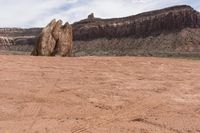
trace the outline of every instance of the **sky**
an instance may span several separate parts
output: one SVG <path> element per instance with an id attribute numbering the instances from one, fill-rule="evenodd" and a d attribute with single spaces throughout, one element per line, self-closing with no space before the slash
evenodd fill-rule
<path id="1" fill-rule="evenodd" d="M 24 28 L 37 27 L 42 27 L 48 24 L 51 20 L 55 18 L 57 19 L 61 19 L 65 22 L 73 23 L 82 19 L 86 18 L 90 13 L 94 13 L 95 17 L 106 18 L 110 18 L 123 17 L 137 14 L 142 12 L 154 10 L 176 5 L 188 5 L 192 6 L 196 10 L 200 11 L 200 0 L 0 0 L 0 27 L 20 27 Z"/>

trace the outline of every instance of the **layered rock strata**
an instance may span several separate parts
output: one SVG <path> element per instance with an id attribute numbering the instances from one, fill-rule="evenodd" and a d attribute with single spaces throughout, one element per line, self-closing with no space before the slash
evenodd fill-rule
<path id="1" fill-rule="evenodd" d="M 143 13 L 136 15 L 122 18 L 108 19 L 103 19 L 91 17 L 94 15 L 90 15 L 87 19 L 77 22 L 73 24 L 74 36 L 74 40 L 90 40 L 100 38 L 111 38 L 134 37 L 138 38 L 141 37 L 146 37 L 150 35 L 158 35 L 164 32 L 168 32 L 179 31 L 184 28 L 199 28 L 200 26 L 200 14 L 192 8 L 189 6 L 176 6 L 174 7 Z"/>

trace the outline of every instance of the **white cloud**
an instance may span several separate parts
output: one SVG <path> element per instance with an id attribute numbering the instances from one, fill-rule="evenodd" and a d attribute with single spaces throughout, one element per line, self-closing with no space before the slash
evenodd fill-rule
<path id="1" fill-rule="evenodd" d="M 0 15 L 0 27 L 32 27 L 43 26 L 47 24 L 52 18 L 62 19 L 65 21 L 73 22 L 88 17 L 86 16 L 92 12 L 94 12 L 97 17 L 107 18 L 128 16 L 142 12 L 161 8 L 178 4 L 192 4 L 192 1 L 197 1 L 195 0 L 0 0 L 0 10 L 1 8 Z M 200 2 L 195 2 L 195 4 L 200 4 Z"/>
<path id="2" fill-rule="evenodd" d="M 0 20 L 1 20 L 0 24 L 1 28 L 3 26 L 29 26 L 28 22 L 33 21 L 35 18 L 35 21 L 40 21 L 44 19 L 45 21 L 45 18 L 51 16 L 51 14 L 47 14 L 52 10 L 58 8 L 63 5 L 65 4 L 69 4 L 77 1 L 69 0 L 59 0 L 59 3 L 58 0 L 0 0 Z M 39 19 L 41 20 L 38 20 Z"/>

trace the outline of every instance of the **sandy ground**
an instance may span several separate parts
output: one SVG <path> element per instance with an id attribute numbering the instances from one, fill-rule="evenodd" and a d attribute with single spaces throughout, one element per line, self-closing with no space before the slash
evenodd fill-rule
<path id="1" fill-rule="evenodd" d="M 94 133 L 200 133 L 200 61 L 196 60 L 173 59 L 138 57 L 90 57 L 74 58 L 44 57 L 14 56 L 1 56 L 0 57 L 0 133 Z"/>

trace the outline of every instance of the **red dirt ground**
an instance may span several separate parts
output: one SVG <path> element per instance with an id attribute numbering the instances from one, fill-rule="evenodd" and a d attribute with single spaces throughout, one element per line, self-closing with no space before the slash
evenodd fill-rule
<path id="1" fill-rule="evenodd" d="M 200 133 L 200 61 L 196 60 L 172 59 L 141 57 L 91 57 L 71 58 L 49 57 L 11 56 L 0 56 L 0 133 L 98 133 Z"/>

